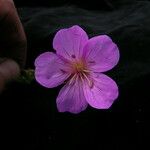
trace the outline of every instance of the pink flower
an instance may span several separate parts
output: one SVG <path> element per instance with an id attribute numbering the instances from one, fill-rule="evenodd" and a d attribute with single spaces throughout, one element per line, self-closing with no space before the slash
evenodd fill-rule
<path id="1" fill-rule="evenodd" d="M 102 35 L 93 37 L 94 38 L 89 39 L 85 31 L 79 26 L 75 25 L 70 28 L 66 29 L 59 30 L 56 34 L 53 41 L 53 47 L 56 51 L 56 54 L 52 52 L 46 52 L 37 57 L 35 61 L 35 77 L 38 83 L 48 88 L 52 88 L 57 86 L 63 83 L 65 83 L 64 87 L 61 89 L 57 98 L 57 107 L 60 112 L 65 112 L 78 113 L 86 109 L 88 104 L 93 107 L 99 109 L 108 109 L 112 104 L 118 96 L 118 88 L 116 83 L 110 78 L 102 73 L 111 69 L 118 63 L 119 57 L 119 51 L 116 44 L 106 35 Z"/>

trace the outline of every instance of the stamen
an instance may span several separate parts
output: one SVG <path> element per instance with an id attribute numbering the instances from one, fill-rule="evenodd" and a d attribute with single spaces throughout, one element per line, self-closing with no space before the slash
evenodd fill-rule
<path id="1" fill-rule="evenodd" d="M 75 73 L 73 76 L 69 81 L 69 85 L 73 83 L 73 82 L 77 76 Z"/>
<path id="2" fill-rule="evenodd" d="M 85 73 L 83 73 L 83 75 L 86 79 L 88 82 L 89 87 L 92 88 L 93 86 L 93 82 L 89 79 Z"/>
<path id="3" fill-rule="evenodd" d="M 88 73 L 92 72 L 91 71 L 86 69 L 83 69 L 83 72 Z"/>
<path id="4" fill-rule="evenodd" d="M 84 82 L 84 80 L 82 74 L 80 74 L 80 78 L 82 82 L 83 84 Z"/>

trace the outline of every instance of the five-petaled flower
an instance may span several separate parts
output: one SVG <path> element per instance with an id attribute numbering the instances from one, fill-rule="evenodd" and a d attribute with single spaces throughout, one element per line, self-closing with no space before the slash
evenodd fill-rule
<path id="1" fill-rule="evenodd" d="M 75 25 L 70 28 L 64 29 L 59 30 L 56 34 L 53 41 L 53 47 L 56 51 L 56 53 L 50 52 L 46 52 L 38 56 L 35 62 L 35 77 L 38 83 L 48 88 L 52 88 L 57 86 L 63 83 L 65 83 L 64 87 L 61 89 L 57 98 L 57 107 L 60 112 L 65 112 L 78 113 L 86 109 L 88 104 L 93 107 L 99 109 L 107 109 L 111 106 L 114 101 L 118 96 L 118 88 L 116 83 L 110 78 L 102 73 L 111 69 L 118 63 L 119 57 L 119 51 L 116 44 L 107 35 L 103 35 L 92 37 L 94 38 L 89 39 L 85 31 L 79 26 Z"/>

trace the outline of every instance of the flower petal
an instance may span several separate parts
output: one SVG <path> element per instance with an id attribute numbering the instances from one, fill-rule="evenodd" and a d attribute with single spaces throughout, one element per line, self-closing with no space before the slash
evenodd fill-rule
<path id="1" fill-rule="evenodd" d="M 103 72 L 107 71 L 111 69 L 118 63 L 119 59 L 119 51 L 117 46 L 111 39 L 111 38 L 106 35 L 100 35 L 102 36 L 97 36 L 90 39 L 87 43 L 84 48 L 84 56 L 87 62 L 89 67 L 95 72 Z"/>
<path id="2" fill-rule="evenodd" d="M 76 25 L 70 28 L 66 29 L 62 29 L 57 32 L 54 38 L 53 43 L 53 47 L 56 51 L 56 53 L 70 60 L 77 58 L 80 58 L 82 56 L 83 48 L 85 44 L 88 40 L 88 37 L 85 31 L 80 27 Z"/>
<path id="3" fill-rule="evenodd" d="M 52 60 L 56 58 L 52 56 L 55 54 L 51 52 L 46 52 L 44 53 L 43 53 L 36 58 L 34 65 L 37 67 L 42 67 L 46 65 L 52 61 Z"/>
<path id="4" fill-rule="evenodd" d="M 88 84 L 85 84 L 83 90 L 84 88 L 84 92 L 86 99 L 86 100 L 89 104 L 90 105 L 95 108 L 100 109 L 108 109 L 113 103 L 118 96 L 118 88 L 116 83 L 112 79 L 105 75 L 100 73 L 101 74 L 95 73 L 93 77 L 94 81 L 93 80 L 94 84 L 92 88 L 90 88 Z"/>
<path id="5" fill-rule="evenodd" d="M 86 101 L 83 91 L 83 88 L 80 81 L 75 81 L 75 82 L 71 84 L 67 84 L 61 89 L 57 98 L 57 107 L 59 111 L 60 112 L 64 112 L 79 113 L 87 108 L 88 104 Z"/>
<path id="6" fill-rule="evenodd" d="M 60 59 L 57 55 L 51 52 L 46 52 L 37 57 L 37 59 L 35 61 L 35 77 L 38 83 L 39 83 L 45 87 L 46 87 L 50 88 L 55 87 L 63 83 L 69 76 L 70 75 L 67 69 L 67 64 Z"/>

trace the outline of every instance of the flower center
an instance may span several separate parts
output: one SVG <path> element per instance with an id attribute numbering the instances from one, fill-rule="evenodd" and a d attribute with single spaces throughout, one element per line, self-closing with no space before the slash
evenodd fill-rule
<path id="1" fill-rule="evenodd" d="M 90 69 L 89 71 L 85 63 L 81 60 L 81 61 L 74 62 L 72 63 L 72 67 L 73 71 L 71 77 L 69 81 L 70 84 L 77 79 L 81 81 L 83 84 L 83 82 L 87 82 L 90 88 L 91 87 L 92 89 L 93 85 L 93 82 L 91 78 L 90 77 Z"/>
<path id="2" fill-rule="evenodd" d="M 79 73 L 84 72 L 85 68 L 86 68 L 83 62 L 76 62 L 73 64 L 73 68 L 76 73 Z"/>

